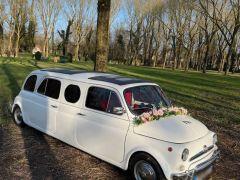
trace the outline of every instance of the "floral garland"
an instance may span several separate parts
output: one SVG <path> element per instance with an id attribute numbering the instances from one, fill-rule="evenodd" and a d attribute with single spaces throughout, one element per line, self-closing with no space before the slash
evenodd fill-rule
<path id="1" fill-rule="evenodd" d="M 171 107 L 167 108 L 163 107 L 159 109 L 154 109 L 153 111 L 147 112 L 144 113 L 139 116 L 135 117 L 133 123 L 134 121 L 134 125 L 138 125 L 142 124 L 155 120 L 159 120 L 160 118 L 175 115 L 187 115 L 188 113 L 187 109 L 186 109 L 182 107 Z"/>

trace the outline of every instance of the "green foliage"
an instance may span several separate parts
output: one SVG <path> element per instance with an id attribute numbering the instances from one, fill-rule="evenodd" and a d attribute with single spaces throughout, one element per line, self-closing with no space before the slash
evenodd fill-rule
<path id="1" fill-rule="evenodd" d="M 65 56 L 67 55 L 68 48 L 69 38 L 72 33 L 70 30 L 73 23 L 73 20 L 69 20 L 68 23 L 68 24 L 65 32 L 65 30 L 58 31 L 59 36 L 61 37 L 62 41 L 59 45 L 59 47 L 62 47 L 62 55 Z"/>
<path id="2" fill-rule="evenodd" d="M 35 45 L 35 38 L 36 26 L 36 22 L 34 20 L 30 20 L 29 22 L 28 29 L 28 33 L 27 38 L 28 46 L 27 48 L 29 52 L 31 52 Z"/>

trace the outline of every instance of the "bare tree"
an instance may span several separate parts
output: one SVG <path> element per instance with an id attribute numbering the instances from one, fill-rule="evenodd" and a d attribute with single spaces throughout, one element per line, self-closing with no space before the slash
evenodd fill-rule
<path id="1" fill-rule="evenodd" d="M 13 16 L 14 24 L 14 33 L 16 38 L 15 41 L 15 56 L 18 57 L 19 49 L 19 45 L 20 39 L 24 32 L 22 32 L 22 29 L 25 25 L 27 21 L 27 9 L 28 7 L 27 0 L 18 0 L 16 1 L 13 7 L 14 9 L 12 10 L 16 12 L 15 16 Z"/>
<path id="2" fill-rule="evenodd" d="M 53 31 L 55 22 L 56 22 L 61 9 L 61 4 L 59 0 L 37 0 L 37 8 L 40 18 L 43 27 L 44 35 L 43 49 L 43 53 L 47 58 L 49 55 L 49 43 L 50 33 Z"/>
<path id="3" fill-rule="evenodd" d="M 201 0 L 200 3 L 201 8 L 205 11 L 204 12 L 211 20 L 222 34 L 228 46 L 228 52 L 226 58 L 225 76 L 226 75 L 227 75 L 231 66 L 233 70 L 233 65 L 235 61 L 234 57 L 236 53 L 237 37 L 237 33 L 239 32 L 240 26 L 240 0 L 236 0 L 222 1 L 212 0 L 208 3 L 211 7 L 210 11 L 207 6 Z"/>
<path id="4" fill-rule="evenodd" d="M 1 43 L 0 48 L 0 56 L 2 56 L 4 49 L 3 45 L 4 47 L 4 22 L 5 22 L 7 17 L 6 16 L 5 8 L 6 4 L 3 2 L 1 2 L 0 7 L 0 45 Z"/>
<path id="5" fill-rule="evenodd" d="M 73 23 L 72 26 L 73 37 L 75 46 L 74 53 L 74 60 L 80 60 L 79 54 L 80 48 L 83 38 L 86 34 L 85 29 L 85 27 L 88 21 L 91 24 L 93 21 L 94 14 L 91 8 L 92 4 L 93 6 L 93 2 L 92 0 L 88 1 L 84 0 L 71 0 L 65 2 L 66 4 L 65 8 L 66 7 L 64 11 L 66 15 L 68 21 L 70 21 Z"/>

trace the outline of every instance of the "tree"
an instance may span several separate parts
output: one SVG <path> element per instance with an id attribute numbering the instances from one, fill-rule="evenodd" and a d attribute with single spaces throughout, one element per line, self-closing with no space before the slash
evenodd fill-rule
<path id="1" fill-rule="evenodd" d="M 107 63 L 108 57 L 109 37 L 109 28 L 110 14 L 111 0 L 98 0 L 98 11 L 97 28 L 96 47 L 96 58 L 95 63 L 94 70 L 97 71 L 105 72 L 106 70 Z"/>
<path id="2" fill-rule="evenodd" d="M 13 0 L 9 0 L 8 2 L 7 0 L 7 5 L 9 10 L 8 15 L 7 21 L 8 27 L 8 46 L 7 50 L 8 50 L 7 54 L 9 57 L 12 53 L 13 43 L 13 38 L 15 31 L 15 21 L 17 14 L 15 1 Z"/>
<path id="3" fill-rule="evenodd" d="M 80 56 L 79 56 L 81 48 L 80 48 L 83 38 L 89 32 L 87 32 L 85 27 L 88 21 L 90 25 L 93 21 L 93 18 L 94 14 L 91 7 L 92 6 L 94 5 L 92 0 L 87 0 L 89 1 L 83 0 L 68 0 L 70 1 L 65 1 L 65 7 L 64 12 L 68 21 L 73 21 L 72 28 L 73 37 L 74 41 L 74 60 L 80 60 Z"/>
<path id="4" fill-rule="evenodd" d="M 70 30 L 73 23 L 73 20 L 69 20 L 68 23 L 66 30 L 64 30 L 58 31 L 58 33 L 62 40 L 62 44 L 61 42 L 62 48 L 63 56 L 66 56 L 66 54 L 68 50 L 68 48 L 69 38 L 72 33 L 71 30 Z"/>
<path id="5" fill-rule="evenodd" d="M 37 7 L 40 18 L 43 28 L 44 33 L 43 52 L 44 56 L 48 57 L 49 55 L 49 45 L 50 33 L 53 32 L 54 32 L 54 25 L 60 12 L 61 8 L 61 4 L 59 0 L 37 0 Z"/>
<path id="6" fill-rule="evenodd" d="M 3 48 L 4 42 L 4 22 L 6 19 L 5 10 L 5 6 L 2 2 L 0 5 L 0 56 L 2 56 L 4 47 Z"/>
<path id="7" fill-rule="evenodd" d="M 34 11 L 35 0 L 32 0 L 30 10 L 30 14 L 28 29 L 27 35 L 28 51 L 32 51 L 33 47 L 34 49 L 35 43 L 35 39 L 36 27 L 37 23 L 36 25 L 36 19 Z"/>
<path id="8" fill-rule="evenodd" d="M 239 31 L 240 27 L 240 0 L 219 1 L 215 0 L 211 0 L 207 5 L 201 0 L 200 5 L 204 12 L 210 19 L 222 34 L 228 46 L 228 50 L 226 58 L 226 62 L 225 75 L 227 75 L 231 66 L 232 67 L 236 58 L 234 58 L 234 57 L 236 53 L 237 39 L 237 35 Z M 208 6 L 212 7 L 210 11 Z"/>
<path id="9" fill-rule="evenodd" d="M 18 0 L 13 4 L 12 8 L 13 8 L 12 10 L 14 13 L 13 19 L 14 23 L 14 32 L 15 50 L 15 56 L 18 57 L 19 50 L 20 46 L 20 40 L 24 34 L 25 32 L 25 25 L 27 21 L 27 2 L 28 4 L 27 0 Z"/>

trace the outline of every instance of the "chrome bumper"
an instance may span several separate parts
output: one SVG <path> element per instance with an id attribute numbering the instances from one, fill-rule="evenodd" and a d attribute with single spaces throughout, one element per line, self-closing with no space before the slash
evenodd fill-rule
<path id="1" fill-rule="evenodd" d="M 221 151 L 218 150 L 214 151 L 213 155 L 208 160 L 201 163 L 194 168 L 195 169 L 185 171 L 184 173 L 172 174 L 171 176 L 173 180 L 179 180 L 177 179 L 187 180 L 191 180 L 193 179 L 195 174 L 204 170 L 211 166 L 216 160 L 220 158 L 220 152 Z"/>

